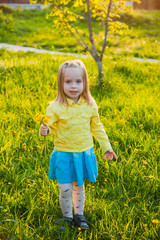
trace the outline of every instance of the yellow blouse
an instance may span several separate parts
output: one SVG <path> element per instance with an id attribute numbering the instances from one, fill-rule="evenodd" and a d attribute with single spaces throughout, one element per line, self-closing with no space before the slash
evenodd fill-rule
<path id="1" fill-rule="evenodd" d="M 88 150 L 93 147 L 93 139 L 92 134 L 99 143 L 101 148 L 105 152 L 112 148 L 111 147 L 108 137 L 104 130 L 103 125 L 100 121 L 98 111 L 98 107 L 96 103 L 93 104 L 93 106 L 88 105 L 84 99 L 81 96 L 79 100 L 76 104 L 72 99 L 67 98 L 69 104 L 68 108 L 63 104 L 60 105 L 58 102 L 52 101 L 48 107 L 47 106 L 46 115 L 49 119 L 48 127 L 49 127 L 49 135 L 52 135 L 55 131 L 54 144 L 54 149 L 59 151 L 70 152 L 80 152 Z"/>

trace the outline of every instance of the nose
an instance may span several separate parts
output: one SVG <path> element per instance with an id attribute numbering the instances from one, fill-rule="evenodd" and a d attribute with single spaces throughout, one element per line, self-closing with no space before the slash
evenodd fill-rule
<path id="1" fill-rule="evenodd" d="M 72 88 L 76 88 L 76 83 L 74 81 L 72 84 Z"/>

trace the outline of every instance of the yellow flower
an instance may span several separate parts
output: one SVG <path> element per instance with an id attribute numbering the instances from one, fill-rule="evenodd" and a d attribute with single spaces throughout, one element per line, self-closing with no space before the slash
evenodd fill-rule
<path id="1" fill-rule="evenodd" d="M 37 146 L 37 148 L 41 149 L 41 146 Z"/>
<path id="2" fill-rule="evenodd" d="M 150 174 L 149 179 L 153 179 L 155 177 L 151 175 Z"/>
<path id="3" fill-rule="evenodd" d="M 81 231 L 81 229 L 82 228 L 78 227 L 78 231 Z"/>
<path id="4" fill-rule="evenodd" d="M 39 195 L 44 195 L 41 193 L 39 193 Z"/>
<path id="5" fill-rule="evenodd" d="M 93 190 L 95 187 L 96 186 L 92 186 Z"/>
<path id="6" fill-rule="evenodd" d="M 10 185 L 13 183 L 9 182 L 7 183 Z"/>
<path id="7" fill-rule="evenodd" d="M 158 224 L 160 221 L 156 219 L 152 220 L 152 223 Z"/>
<path id="8" fill-rule="evenodd" d="M 39 117 L 36 118 L 36 121 L 41 121 L 43 118 L 45 116 L 41 114 L 37 116 Z"/>
<path id="9" fill-rule="evenodd" d="M 39 113 L 38 113 L 35 115 L 36 119 L 39 115 Z"/>
<path id="10" fill-rule="evenodd" d="M 108 181 L 106 178 L 104 181 Z"/>
<path id="11" fill-rule="evenodd" d="M 138 152 L 138 149 L 137 148 L 133 149 L 136 151 L 134 152 Z"/>
<path id="12" fill-rule="evenodd" d="M 126 207 L 128 207 L 128 205 L 126 204 L 123 205 Z"/>
<path id="13" fill-rule="evenodd" d="M 143 163 L 145 165 L 149 164 L 144 160 Z"/>
<path id="14" fill-rule="evenodd" d="M 6 193 L 2 193 L 3 196 L 7 194 Z"/>
<path id="15" fill-rule="evenodd" d="M 49 118 L 47 116 L 43 121 L 44 124 L 48 124 L 49 122 Z"/>
<path id="16" fill-rule="evenodd" d="M 34 187 L 36 184 L 37 183 L 33 183 Z"/>
<path id="17" fill-rule="evenodd" d="M 86 185 L 89 187 L 90 187 L 90 184 Z"/>
<path id="18" fill-rule="evenodd" d="M 147 224 L 143 224 L 144 227 L 147 227 Z"/>
<path id="19" fill-rule="evenodd" d="M 37 119 L 36 118 L 36 123 L 39 124 L 41 120 Z"/>

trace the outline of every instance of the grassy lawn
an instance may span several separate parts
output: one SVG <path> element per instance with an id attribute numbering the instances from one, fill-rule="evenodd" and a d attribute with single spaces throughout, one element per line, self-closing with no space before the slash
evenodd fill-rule
<path id="1" fill-rule="evenodd" d="M 0 33 L 0 42 L 14 44 L 18 44 L 24 46 L 30 46 L 38 48 L 43 48 L 49 50 L 61 51 L 66 52 L 70 52 L 83 53 L 84 51 L 82 47 L 78 45 L 78 41 L 69 35 L 63 36 L 62 31 L 56 30 L 52 23 L 52 18 L 46 19 L 46 15 L 49 11 L 48 7 L 47 9 L 40 10 L 34 9 L 36 10 L 7 10 L 3 12 L 0 12 L 0 22 L 1 26 Z M 137 11 L 121 15 L 120 21 L 128 24 L 129 29 L 124 31 L 124 33 L 120 36 L 117 34 L 111 33 L 109 34 L 107 43 L 108 47 L 105 52 L 105 56 L 111 55 L 130 56 L 134 57 L 151 58 L 160 59 L 160 54 L 159 56 L 160 48 L 160 11 Z M 101 50 L 102 39 L 98 33 L 103 31 L 102 26 L 98 23 L 94 23 L 93 26 L 96 45 L 98 50 Z M 88 44 L 88 28 L 87 23 L 82 22 L 78 25 L 81 25 L 82 35 Z"/>
<path id="2" fill-rule="evenodd" d="M 43 149 L 44 139 L 38 135 L 39 125 L 33 120 L 36 113 L 44 113 L 49 101 L 53 100 L 56 95 L 56 80 L 58 67 L 63 61 L 73 58 L 66 56 L 52 56 L 48 54 L 16 53 L 0 50 L 1 104 L 1 162 L 0 166 L 1 178 L 0 193 L 1 197 L 0 212 L 0 239 L 5 240 L 13 239 L 18 240 L 61 240 L 98 240 L 125 240 L 129 239 L 136 240 L 158 240 L 160 231 L 160 210 L 159 206 L 160 198 L 160 161 L 160 128 L 160 104 L 160 64 L 141 63 L 124 60 L 119 55 L 113 59 L 105 58 L 104 63 L 105 86 L 101 92 L 97 92 L 95 85 L 97 73 L 95 62 L 91 59 L 82 59 L 86 66 L 90 80 L 91 92 L 99 107 L 100 116 L 113 147 L 118 157 L 117 161 L 113 160 L 109 163 L 103 160 L 103 154 L 99 147 L 98 142 L 95 141 L 95 153 L 97 158 L 99 175 L 96 183 L 90 184 L 86 179 L 85 186 L 86 191 L 85 214 L 91 224 L 89 232 L 83 232 L 73 228 L 60 233 L 55 223 L 58 218 L 62 217 L 59 204 L 57 183 L 48 179 L 48 167 L 50 155 L 53 149 L 53 137 L 47 137 L 48 151 L 46 156 Z M 19 34 L 27 25 L 30 30 L 17 38 L 18 34 L 15 30 L 11 33 L 13 42 L 7 42 L 22 44 L 22 36 L 26 41 L 26 46 L 34 30 L 38 28 L 38 22 L 29 27 L 28 11 L 24 17 L 21 12 L 13 12 L 14 29 L 20 29 Z M 48 22 L 46 33 L 46 39 L 52 22 Z M 24 25 L 19 24 L 20 18 Z M 36 38 L 39 45 L 40 37 Z M 42 29 L 39 28 L 39 36 Z M 153 222 L 158 219 L 159 223 Z M 33 21 L 35 14 L 33 10 Z"/>

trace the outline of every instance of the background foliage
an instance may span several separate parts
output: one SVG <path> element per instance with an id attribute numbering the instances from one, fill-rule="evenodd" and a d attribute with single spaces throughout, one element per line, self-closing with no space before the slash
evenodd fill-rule
<path id="1" fill-rule="evenodd" d="M 48 180 L 48 167 L 50 155 L 53 149 L 53 137 L 47 137 L 48 151 L 46 157 L 43 149 L 44 139 L 38 135 L 39 127 L 34 117 L 38 112 L 44 114 L 47 106 L 56 96 L 56 78 L 59 65 L 64 61 L 73 57 L 56 55 L 27 53 L 14 53 L 4 50 L 0 50 L 0 75 L 1 83 L 0 87 L 1 99 L 1 126 L 0 130 L 1 138 L 1 162 L 0 166 L 1 178 L 0 193 L 1 197 L 0 210 L 0 239 L 4 240 L 15 239 L 44 240 L 48 239 L 81 240 L 98 239 L 107 240 L 130 239 L 137 240 L 142 239 L 146 240 L 151 239 L 158 240 L 160 232 L 160 211 L 159 207 L 160 197 L 160 183 L 159 179 L 160 171 L 160 128 L 160 107 L 159 103 L 160 99 L 160 64 L 141 63 L 122 58 L 124 50 L 129 44 L 131 51 L 125 55 L 136 56 L 136 46 L 143 42 L 148 43 L 148 51 L 142 43 L 141 49 L 137 51 L 141 55 L 155 57 L 157 53 L 154 49 L 159 47 L 158 42 L 155 46 L 153 41 L 158 41 L 159 37 L 158 28 L 148 20 L 152 15 L 152 20 L 159 17 L 158 12 L 146 13 L 138 12 L 131 16 L 121 16 L 126 21 L 130 21 L 131 27 L 127 35 L 120 39 L 114 35 L 110 35 L 111 47 L 109 51 L 110 55 L 104 59 L 104 74 L 105 78 L 104 89 L 98 93 L 95 87 L 97 72 L 94 61 L 90 58 L 82 59 L 86 66 L 89 75 L 91 92 L 99 107 L 100 116 L 115 152 L 118 156 L 118 160 L 109 162 L 103 160 L 103 154 L 99 147 L 98 142 L 95 141 L 95 153 L 97 158 L 99 175 L 96 183 L 92 184 L 85 180 L 86 189 L 85 215 L 89 220 L 91 224 L 89 232 L 81 232 L 74 228 L 68 229 L 63 233 L 59 232 L 55 223 L 58 218 L 62 217 L 58 197 L 58 187 L 56 182 Z M 24 45 L 33 45 L 43 47 L 46 40 L 46 48 L 51 49 L 58 36 L 54 34 L 49 38 L 49 31 L 55 33 L 51 27 L 52 23 L 45 19 L 44 14 L 47 10 L 39 11 L 25 11 L 17 10 L 7 14 L 1 13 L 2 19 L 11 15 L 13 31 L 4 30 L 8 36 L 1 34 L 1 40 Z M 69 44 L 67 37 L 60 42 L 61 46 L 56 49 L 63 49 L 63 43 Z M 38 22 L 41 18 L 42 29 Z M 135 20 L 137 28 L 132 24 Z M 81 52 L 75 44 L 74 48 Z M 136 33 L 137 39 L 132 38 Z M 141 24 L 138 16 L 142 18 Z"/>

